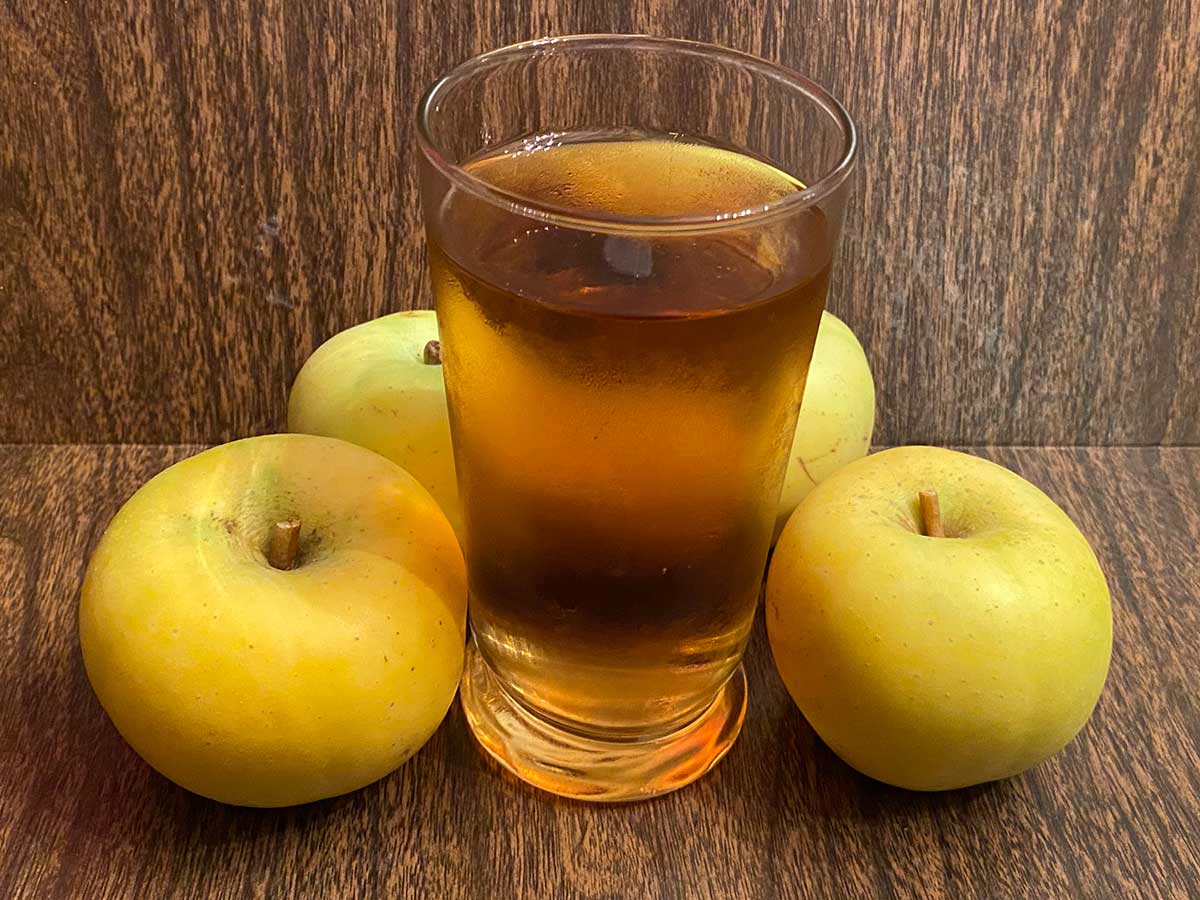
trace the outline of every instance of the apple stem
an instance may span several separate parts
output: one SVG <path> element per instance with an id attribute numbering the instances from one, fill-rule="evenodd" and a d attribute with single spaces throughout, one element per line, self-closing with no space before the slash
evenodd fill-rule
<path id="1" fill-rule="evenodd" d="M 294 567 L 299 549 L 299 540 L 301 524 L 299 520 L 294 519 L 275 523 L 269 533 L 266 555 L 268 561 L 273 568 L 281 570 L 289 570 Z"/>
<path id="2" fill-rule="evenodd" d="M 924 535 L 932 537 L 945 537 L 945 534 L 940 511 L 939 497 L 936 491 L 924 491 L 919 491 L 920 508 L 924 529 Z"/>
<path id="3" fill-rule="evenodd" d="M 441 365 L 442 361 L 441 348 L 440 340 L 431 340 L 424 345 L 422 357 L 423 361 L 426 365 Z"/>

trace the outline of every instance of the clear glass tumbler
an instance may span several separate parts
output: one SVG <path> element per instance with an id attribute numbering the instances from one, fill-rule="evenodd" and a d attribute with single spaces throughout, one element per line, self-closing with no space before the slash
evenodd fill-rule
<path id="1" fill-rule="evenodd" d="M 472 637 L 461 695 L 470 726 L 485 750 L 519 777 L 560 795 L 599 800 L 636 799 L 675 789 L 705 773 L 729 750 L 741 727 L 747 694 L 740 660 L 751 627 L 799 405 L 838 242 L 856 145 L 854 125 L 836 99 L 800 75 L 738 52 L 692 42 L 634 36 L 577 36 L 518 44 L 472 59 L 432 86 L 420 104 L 421 189 L 464 523 Z"/>

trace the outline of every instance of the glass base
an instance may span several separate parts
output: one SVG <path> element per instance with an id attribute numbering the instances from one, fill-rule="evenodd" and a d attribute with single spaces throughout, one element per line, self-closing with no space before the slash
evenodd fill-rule
<path id="1" fill-rule="evenodd" d="M 460 691 L 462 705 L 471 730 L 485 751 L 519 778 L 539 788 L 573 799 L 609 802 L 639 800 L 673 791 L 701 777 L 718 763 L 730 749 L 741 730 L 745 714 L 747 689 L 741 664 L 700 717 L 673 733 L 642 741 L 597 739 L 564 729 L 535 714 L 506 692 L 472 640 L 468 643 L 465 670 Z"/>

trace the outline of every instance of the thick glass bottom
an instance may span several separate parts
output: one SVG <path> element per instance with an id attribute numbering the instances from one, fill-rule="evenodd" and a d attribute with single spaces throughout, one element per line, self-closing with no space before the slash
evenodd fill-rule
<path id="1" fill-rule="evenodd" d="M 740 664 L 706 710 L 692 722 L 669 734 L 646 739 L 603 739 L 567 730 L 537 715 L 506 692 L 472 640 L 468 645 L 465 671 L 460 691 L 461 701 L 471 730 L 485 751 L 519 778 L 539 788 L 573 799 L 596 801 L 629 801 L 643 799 L 673 791 L 703 776 L 727 754 L 741 730 L 746 708 L 746 681 Z"/>

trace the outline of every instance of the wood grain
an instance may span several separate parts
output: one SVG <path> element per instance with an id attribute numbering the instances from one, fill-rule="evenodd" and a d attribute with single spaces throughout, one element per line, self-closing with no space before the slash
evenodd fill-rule
<path id="1" fill-rule="evenodd" d="M 0 442 L 211 442 L 282 426 L 287 385 L 312 347 L 338 330 L 386 311 L 429 304 L 414 178 L 411 116 L 421 88 L 452 65 L 482 50 L 532 36 L 587 31 L 643 31 L 712 40 L 790 64 L 841 95 L 862 126 L 863 152 L 831 304 L 863 337 L 880 382 L 878 441 L 1135 444 L 1200 443 L 1200 219 L 1195 198 L 1200 190 L 1200 5 L 1191 0 L 1006 0 L 990 4 L 920 0 L 748 0 L 730 6 L 701 0 L 483 0 L 473 3 L 217 0 L 28 3 L 0 1 Z"/>
<path id="2" fill-rule="evenodd" d="M 122 742 L 91 695 L 76 645 L 76 602 L 87 553 L 120 503 L 149 475 L 190 452 L 184 447 L 0 447 L 0 896 L 17 898 L 426 897 L 680 898 L 821 897 L 1038 898 L 1189 897 L 1200 883 L 1200 686 L 1195 659 L 1200 636 L 1200 511 L 1200 449 L 1012 449 L 981 451 L 1036 481 L 1074 517 L 1093 544 L 1111 583 L 1116 648 L 1108 684 L 1092 722 L 1064 752 L 1026 775 L 1002 783 L 939 795 L 913 795 L 854 774 L 820 743 L 781 687 L 760 626 L 746 656 L 751 695 L 747 726 L 730 756 L 709 777 L 675 794 L 635 805 L 598 807 L 538 794 L 491 766 L 473 747 L 457 705 L 431 742 L 401 770 L 370 787 L 340 799 L 282 811 L 237 810 L 190 795 L 154 773 Z"/>

